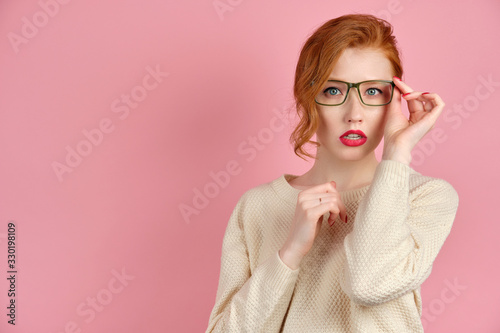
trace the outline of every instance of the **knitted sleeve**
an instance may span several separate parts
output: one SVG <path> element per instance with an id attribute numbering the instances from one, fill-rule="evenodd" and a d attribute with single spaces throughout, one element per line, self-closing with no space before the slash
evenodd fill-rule
<path id="1" fill-rule="evenodd" d="M 353 302 L 366 306 L 374 306 L 397 298 L 419 287 L 431 273 L 432 265 L 451 230 L 458 206 L 459 199 L 456 191 L 448 182 L 437 178 L 425 177 L 417 184 L 410 184 L 410 166 L 391 160 L 382 160 L 377 167 L 372 184 L 360 203 L 355 219 L 353 230 L 344 238 L 344 248 L 346 257 L 340 276 L 340 285 Z"/>
<path id="2" fill-rule="evenodd" d="M 215 303 L 210 316 L 206 333 L 213 332 L 254 332 L 279 333 L 294 290 L 300 268 L 293 270 L 282 262 L 277 250 L 251 272 L 247 245 L 245 239 L 253 235 L 244 235 L 243 220 L 250 217 L 245 215 L 257 210 L 250 210 L 245 213 L 241 206 L 244 200 L 240 199 L 229 220 L 224 237 L 222 247 L 220 277 Z M 250 218 L 258 218 L 256 215 Z"/>

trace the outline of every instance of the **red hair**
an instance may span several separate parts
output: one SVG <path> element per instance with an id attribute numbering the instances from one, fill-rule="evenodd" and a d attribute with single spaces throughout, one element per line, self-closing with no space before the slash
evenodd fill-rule
<path id="1" fill-rule="evenodd" d="M 305 160 L 301 155 L 316 158 L 304 150 L 304 144 L 311 143 L 319 147 L 319 142 L 310 140 L 316 132 L 319 120 L 317 106 L 314 99 L 328 79 L 331 72 L 344 50 L 349 47 L 374 48 L 381 51 L 391 63 L 394 75 L 402 79 L 403 71 L 396 40 L 393 34 L 393 27 L 389 22 L 368 14 L 348 14 L 328 21 L 318 28 L 306 41 L 301 51 L 296 68 L 294 87 L 294 94 L 296 110 L 300 120 L 290 137 L 290 142 L 294 147 L 295 154 Z"/>

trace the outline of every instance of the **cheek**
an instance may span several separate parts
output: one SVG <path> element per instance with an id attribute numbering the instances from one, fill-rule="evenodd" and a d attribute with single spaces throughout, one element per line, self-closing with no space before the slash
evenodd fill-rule
<path id="1" fill-rule="evenodd" d="M 383 128 L 382 129 L 384 128 L 387 121 L 387 117 L 385 115 L 381 117 L 380 118 L 378 122 L 379 127 Z"/>
<path id="2" fill-rule="evenodd" d="M 317 131 L 318 135 L 325 136 L 329 136 L 335 134 L 340 130 L 342 122 L 342 119 L 340 119 L 333 114 L 332 113 L 327 115 L 323 114 L 320 114 L 319 117 L 318 127 Z"/>
<path id="3" fill-rule="evenodd" d="M 321 111 L 318 114 L 318 131 L 330 131 L 332 128 L 333 123 L 334 125 L 335 120 L 333 118 L 332 120 L 331 114 L 329 114 L 325 115 L 325 113 Z"/>
<path id="4" fill-rule="evenodd" d="M 376 123 L 383 127 L 386 124 L 388 117 L 387 118 L 388 112 L 385 110 L 381 110 L 380 114 L 377 115 L 377 119 L 374 121 L 378 122 Z"/>
<path id="5" fill-rule="evenodd" d="M 385 125 L 387 121 L 386 113 L 382 113 L 384 114 L 376 115 L 378 116 L 371 119 L 373 134 L 374 135 L 382 137 L 384 132 Z"/>

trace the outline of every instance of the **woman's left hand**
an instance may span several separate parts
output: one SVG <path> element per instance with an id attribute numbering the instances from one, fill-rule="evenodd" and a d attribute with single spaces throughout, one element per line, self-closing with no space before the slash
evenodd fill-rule
<path id="1" fill-rule="evenodd" d="M 394 90 L 393 100 L 388 109 L 387 120 L 384 132 L 384 149 L 382 159 L 391 159 L 398 160 L 404 163 L 409 164 L 411 160 L 411 151 L 416 144 L 422 139 L 425 134 L 431 130 L 434 126 L 445 105 L 438 94 L 425 92 L 415 91 L 405 83 L 395 77 L 393 79 L 396 86 Z M 404 116 L 401 110 L 401 98 L 402 94 L 404 99 L 408 102 L 409 120 Z"/>

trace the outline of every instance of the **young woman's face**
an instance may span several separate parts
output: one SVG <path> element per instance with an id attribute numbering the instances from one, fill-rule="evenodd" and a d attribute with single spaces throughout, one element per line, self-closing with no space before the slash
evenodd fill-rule
<path id="1" fill-rule="evenodd" d="M 316 136 L 321 145 L 320 149 L 324 149 L 341 160 L 359 160 L 371 153 L 379 144 L 383 137 L 387 111 L 389 105 L 379 106 L 366 106 L 360 100 L 357 89 L 353 87 L 349 91 L 347 99 L 343 104 L 336 106 L 325 106 L 317 104 L 320 119 Z M 390 62 L 381 51 L 373 49 L 348 48 L 343 53 L 334 67 L 329 78 L 353 83 L 369 80 L 387 80 L 392 81 L 393 70 Z M 360 130 L 366 135 L 366 142 L 360 145 L 348 145 L 358 142 L 339 138 L 349 130 Z M 367 92 L 361 91 L 361 94 L 376 94 L 375 89 Z M 320 94 L 331 85 L 325 82 Z M 333 94 L 339 94 L 339 90 L 328 91 Z"/>

